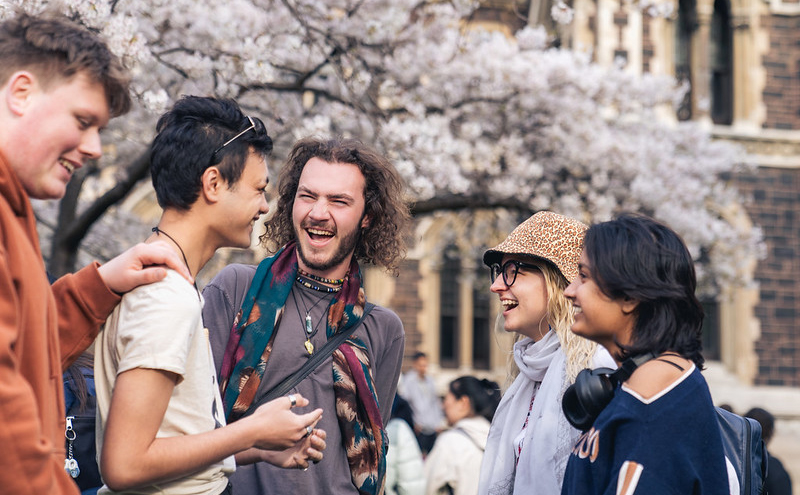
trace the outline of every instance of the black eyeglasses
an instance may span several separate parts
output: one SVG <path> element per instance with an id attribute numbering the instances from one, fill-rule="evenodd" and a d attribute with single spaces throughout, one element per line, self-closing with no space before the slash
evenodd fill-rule
<path id="1" fill-rule="evenodd" d="M 215 150 L 214 151 L 211 156 L 211 162 L 213 165 L 216 155 L 221 151 L 230 144 L 235 141 L 250 130 L 254 130 L 256 126 L 254 121 L 250 116 L 246 116 L 249 121 L 251 125 L 227 141 Z"/>
<path id="2" fill-rule="evenodd" d="M 503 282 L 507 287 L 511 287 L 515 282 L 519 269 L 522 268 L 534 270 L 540 270 L 540 268 L 536 265 L 515 260 L 509 260 L 502 265 L 495 263 L 490 266 L 490 271 L 491 283 L 494 283 L 498 276 L 502 274 Z"/>

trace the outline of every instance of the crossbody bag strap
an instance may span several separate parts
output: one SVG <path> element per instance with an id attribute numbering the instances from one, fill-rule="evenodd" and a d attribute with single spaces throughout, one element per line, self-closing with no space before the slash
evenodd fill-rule
<path id="1" fill-rule="evenodd" d="M 298 384 L 310 374 L 328 357 L 363 323 L 367 316 L 375 306 L 374 304 L 367 302 L 360 323 L 350 331 L 344 331 L 337 334 L 330 338 L 320 350 L 311 356 L 299 370 L 282 381 L 253 402 L 243 416 L 247 416 L 251 414 L 261 405 L 277 397 L 284 395 Z"/>

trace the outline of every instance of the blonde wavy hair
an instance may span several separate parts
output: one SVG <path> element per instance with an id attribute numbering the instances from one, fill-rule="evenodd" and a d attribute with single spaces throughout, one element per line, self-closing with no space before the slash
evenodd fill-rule
<path id="1" fill-rule="evenodd" d="M 566 380 L 568 384 L 573 383 L 578 373 L 585 368 L 591 367 L 593 358 L 598 344 L 577 335 L 570 330 L 574 320 L 573 307 L 571 301 L 565 297 L 564 292 L 568 284 L 564 277 L 555 266 L 536 257 L 532 257 L 532 263 L 538 267 L 544 276 L 547 293 L 547 311 L 545 317 L 550 327 L 555 331 L 566 357 Z M 511 353 L 509 357 L 508 385 L 512 382 L 520 372 Z M 497 320 L 497 330 L 502 332 L 502 315 Z M 521 340 L 524 336 L 517 333 L 514 342 Z"/>

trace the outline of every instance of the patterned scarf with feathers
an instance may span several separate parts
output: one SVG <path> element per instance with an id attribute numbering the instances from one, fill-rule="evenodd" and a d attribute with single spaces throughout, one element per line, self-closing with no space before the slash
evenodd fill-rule
<path id="1" fill-rule="evenodd" d="M 253 403 L 272 349 L 274 337 L 281 321 L 287 299 L 292 289 L 298 270 L 295 242 L 291 242 L 275 255 L 262 261 L 258 267 L 249 290 L 233 324 L 223 359 L 220 381 L 228 423 L 239 419 Z M 366 346 L 362 340 L 351 335 L 333 354 L 333 375 L 337 417 L 351 472 L 351 478 L 359 493 L 365 495 L 383 495 L 386 467 L 387 438 L 383 426 Z M 354 258 L 340 292 L 336 293 L 328 309 L 326 333 L 329 338 L 337 333 L 355 329 L 361 320 L 366 302 L 360 269 Z"/>

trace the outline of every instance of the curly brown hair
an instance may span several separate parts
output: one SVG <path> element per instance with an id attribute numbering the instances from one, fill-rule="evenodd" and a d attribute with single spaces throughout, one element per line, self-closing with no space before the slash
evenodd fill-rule
<path id="1" fill-rule="evenodd" d="M 279 174 L 278 187 L 279 196 L 275 214 L 265 223 L 266 231 L 260 238 L 261 243 L 271 252 L 275 252 L 282 246 L 296 238 L 292 220 L 292 211 L 301 174 L 308 161 L 315 157 L 330 163 L 352 164 L 358 167 L 365 179 L 365 214 L 370 220 L 369 225 L 361 231 L 360 241 L 356 247 L 354 254 L 357 260 L 383 267 L 392 274 L 397 275 L 399 264 L 406 252 L 405 237 L 410 221 L 409 209 L 403 197 L 404 184 L 393 165 L 384 157 L 357 140 L 345 138 L 323 139 L 310 137 L 302 139 L 295 144 Z"/>

